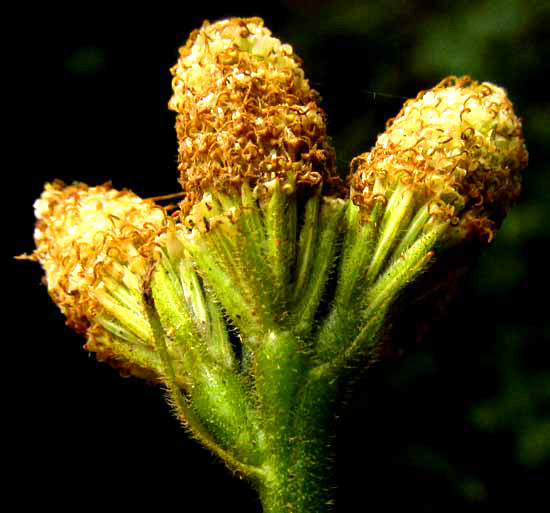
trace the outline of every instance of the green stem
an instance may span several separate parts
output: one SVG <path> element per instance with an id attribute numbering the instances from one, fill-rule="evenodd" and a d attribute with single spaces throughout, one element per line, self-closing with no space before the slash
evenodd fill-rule
<path id="1" fill-rule="evenodd" d="M 329 461 L 327 419 L 331 417 L 333 402 L 329 398 L 334 396 L 335 381 L 327 379 L 326 374 L 320 377 L 308 370 L 308 359 L 301 350 L 299 341 L 289 332 L 269 332 L 257 352 L 256 365 L 256 388 L 260 403 L 260 412 L 265 439 L 265 461 L 262 467 L 266 476 L 258 490 L 265 513 L 321 513 L 326 511 L 329 498 L 327 480 Z"/>
<path id="2" fill-rule="evenodd" d="M 259 491 L 264 513 L 325 513 L 330 510 L 331 502 L 330 485 L 331 453 L 329 444 L 340 382 L 333 370 L 325 366 L 307 371 L 304 383 L 297 392 L 293 402 L 293 416 L 287 433 L 285 457 L 282 461 L 274 458 L 276 465 L 271 466 L 271 473 L 265 473 L 268 477 Z"/>
<path id="3" fill-rule="evenodd" d="M 174 331 L 177 343 L 186 347 L 185 360 L 192 382 L 184 396 L 177 387 L 174 364 L 167 351 L 162 358 L 171 399 L 196 434 L 231 466 L 252 477 L 266 513 L 325 513 L 330 509 L 329 480 L 331 464 L 330 434 L 341 386 L 352 369 L 372 360 L 381 337 L 389 311 L 401 291 L 425 269 L 431 259 L 433 247 L 446 227 L 443 222 L 426 230 L 427 210 L 413 215 L 413 192 L 399 183 L 387 204 L 376 202 L 366 220 L 355 205 L 337 198 L 311 196 L 306 204 L 299 239 L 296 246 L 296 211 L 289 208 L 297 202 L 275 180 L 270 186 L 270 197 L 262 204 L 253 199 L 249 187 L 242 187 L 238 197 L 219 196 L 220 211 L 233 213 L 219 216 L 205 229 L 182 241 L 192 255 L 203 282 L 196 278 L 194 266 L 180 267 L 179 274 L 161 261 L 157 273 L 153 273 L 153 292 L 160 320 Z M 243 346 L 240 363 L 232 351 L 213 295 L 223 306 L 225 313 L 237 325 Z M 336 263 L 340 262 L 331 308 L 322 320 L 320 308 L 331 272 Z M 160 334 L 150 319 L 156 344 L 171 345 L 170 338 Z M 182 283 L 185 291 L 173 290 L 177 281 Z M 319 319 L 320 329 L 312 331 Z"/>
<path id="4" fill-rule="evenodd" d="M 163 298 L 154 299 L 154 282 L 152 288 L 146 283 L 144 295 L 145 309 L 153 334 L 154 341 L 162 364 L 164 382 L 167 388 L 169 400 L 182 424 L 190 430 L 192 435 L 198 439 L 215 454 L 219 456 L 230 468 L 241 473 L 253 482 L 260 482 L 266 480 L 263 471 L 258 467 L 243 461 L 234 455 L 234 451 L 230 451 L 223 448 L 211 433 L 200 417 L 200 396 L 198 403 L 191 405 L 190 401 L 186 398 L 178 384 L 173 361 L 169 354 L 164 327 L 157 311 L 159 304 L 163 302 Z M 218 418 L 216 425 L 224 425 Z M 227 395 L 225 389 L 221 395 Z M 196 413 L 199 408 L 199 414 Z"/>
<path id="5" fill-rule="evenodd" d="M 208 432 L 214 435 L 221 448 L 228 450 L 245 462 L 258 462 L 260 458 L 261 435 L 253 411 L 253 400 L 240 375 L 227 367 L 216 351 L 212 352 L 211 347 L 217 348 L 221 344 L 211 338 L 201 339 L 195 331 L 184 299 L 184 295 L 168 258 L 159 258 L 149 286 L 154 300 L 155 317 L 150 316 L 150 322 L 155 322 L 157 317 L 165 333 L 171 333 L 162 337 L 163 348 L 173 346 L 182 350 L 175 358 L 167 351 L 165 364 L 169 366 L 168 370 L 176 376 L 175 365 L 183 366 L 191 381 L 190 386 L 186 388 L 186 395 L 191 398 L 190 405 Z M 157 347 L 160 342 L 155 338 Z"/>

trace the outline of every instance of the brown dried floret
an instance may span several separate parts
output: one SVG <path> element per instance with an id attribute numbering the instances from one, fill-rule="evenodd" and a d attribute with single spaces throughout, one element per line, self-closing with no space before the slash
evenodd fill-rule
<path id="1" fill-rule="evenodd" d="M 351 185 L 354 197 L 364 204 L 370 204 L 377 194 L 386 194 L 394 188 L 398 180 L 414 188 L 418 204 L 430 203 L 430 213 L 449 220 L 465 235 L 475 234 L 486 240 L 490 240 L 512 204 L 517 200 L 521 187 L 521 172 L 526 166 L 528 157 L 523 138 L 521 122 L 516 115 L 504 89 L 487 82 L 479 83 L 467 77 L 449 77 L 432 89 L 420 92 L 417 97 L 406 102 L 398 115 L 388 122 L 386 131 L 378 137 L 377 143 L 371 151 L 356 158 L 352 163 Z"/>
<path id="2" fill-rule="evenodd" d="M 336 184 L 338 180 L 334 171 L 335 153 L 327 138 L 325 116 L 318 104 L 320 96 L 309 85 L 300 66 L 300 62 L 290 46 L 273 37 L 260 18 L 232 18 L 212 24 L 205 22 L 202 27 L 192 33 L 186 45 L 181 48 L 177 64 L 172 68 L 174 93 L 168 107 L 177 112 L 176 129 L 179 142 L 179 159 L 180 181 L 185 192 L 187 208 L 198 201 L 208 189 L 229 190 L 245 181 L 253 187 L 276 178 L 286 180 L 289 175 L 295 175 L 298 184 L 311 183 L 311 176 L 320 175 L 326 184 Z"/>

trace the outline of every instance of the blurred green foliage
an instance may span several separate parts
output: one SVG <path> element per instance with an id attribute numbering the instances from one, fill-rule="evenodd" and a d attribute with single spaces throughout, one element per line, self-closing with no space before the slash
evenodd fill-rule
<path id="1" fill-rule="evenodd" d="M 472 409 L 472 420 L 475 426 L 482 430 L 490 431 L 507 430 L 515 434 L 515 452 L 518 463 L 532 467 L 539 466 L 550 460 L 550 375 L 548 362 L 540 369 L 533 369 L 533 365 L 525 362 L 523 345 L 530 333 L 521 333 L 521 329 L 512 327 L 505 329 L 501 328 L 498 337 L 498 354 L 494 354 L 498 377 L 497 381 L 499 388 L 495 396 L 479 403 Z"/>
<path id="2" fill-rule="evenodd" d="M 72 76 L 79 77 L 85 77 L 92 76 L 101 71 L 105 64 L 105 53 L 103 49 L 95 46 L 84 46 L 76 49 L 66 58 L 65 65 L 66 69 Z"/>

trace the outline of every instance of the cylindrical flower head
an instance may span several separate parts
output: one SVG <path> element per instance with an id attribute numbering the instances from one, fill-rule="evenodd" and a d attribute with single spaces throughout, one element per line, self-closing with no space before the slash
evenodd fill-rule
<path id="1" fill-rule="evenodd" d="M 395 186 L 398 180 L 414 189 L 418 205 L 429 203 L 430 213 L 457 224 L 461 237 L 475 235 L 490 241 L 510 207 L 519 196 L 521 185 L 520 171 L 526 166 L 528 155 L 525 147 L 520 119 L 516 115 L 504 89 L 487 82 L 479 83 L 467 77 L 449 77 L 431 90 L 421 92 L 415 99 L 408 100 L 396 117 L 388 121 L 387 130 L 378 137 L 376 145 L 371 151 L 356 158 L 352 163 L 353 173 L 351 178 L 352 196 L 357 203 L 370 204 L 377 194 L 386 196 Z"/>
<path id="2" fill-rule="evenodd" d="M 190 205 L 197 203 L 208 189 L 226 190 L 232 185 L 240 185 L 244 180 L 253 186 L 278 178 L 285 180 L 294 173 L 298 184 L 336 181 L 334 170 L 335 155 L 326 135 L 325 115 L 318 104 L 319 94 L 309 86 L 297 57 L 290 46 L 274 38 L 259 18 L 233 18 L 211 24 L 207 23 L 192 33 L 186 45 L 181 48 L 177 64 L 172 68 L 174 93 L 168 107 L 177 112 L 176 126 L 179 143 L 179 160 L 180 180 Z"/>
<path id="3" fill-rule="evenodd" d="M 131 192 L 114 190 L 109 184 L 93 187 L 80 183 L 67 186 L 59 180 L 51 184 L 46 184 L 44 192 L 34 205 L 37 222 L 34 234 L 36 249 L 31 257 L 44 267 L 49 294 L 67 318 L 67 324 L 80 333 L 85 333 L 90 326 L 94 327 L 94 318 L 103 309 L 99 300 L 106 287 L 119 283 L 129 290 L 139 290 L 140 286 L 136 277 L 145 274 L 147 260 L 140 254 L 162 229 L 165 223 L 165 212 L 150 201 L 143 200 Z"/>

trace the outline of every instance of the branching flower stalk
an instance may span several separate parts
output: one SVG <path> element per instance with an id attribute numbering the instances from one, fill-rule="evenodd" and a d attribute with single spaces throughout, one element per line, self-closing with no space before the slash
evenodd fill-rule
<path id="1" fill-rule="evenodd" d="M 171 406 L 189 432 L 256 488 L 266 513 L 319 513 L 330 510 L 330 427 L 342 393 L 353 374 L 378 359 L 387 336 L 388 319 L 396 314 L 396 300 L 454 246 L 489 243 L 520 190 L 520 173 L 528 161 L 520 123 L 503 89 L 492 84 L 452 76 L 409 101 L 381 134 L 372 150 L 353 159 L 347 185 L 335 174 L 335 153 L 326 134 L 326 119 L 291 47 L 272 37 L 259 18 L 223 20 L 194 31 L 172 70 L 174 93 L 168 106 L 176 112 L 180 181 L 185 197 L 173 215 L 151 201 L 105 186 L 49 184 L 36 204 L 36 249 L 30 258 L 44 266 L 49 293 L 66 316 L 69 325 L 87 337 L 86 348 L 121 371 L 165 386 Z"/>

